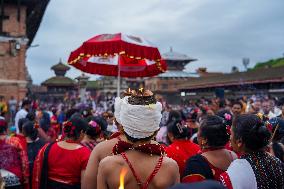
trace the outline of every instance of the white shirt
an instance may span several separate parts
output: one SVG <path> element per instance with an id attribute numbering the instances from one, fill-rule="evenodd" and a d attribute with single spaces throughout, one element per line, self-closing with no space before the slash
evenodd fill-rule
<path id="1" fill-rule="evenodd" d="M 15 121 L 16 133 L 19 133 L 19 129 L 18 124 L 19 120 L 23 118 L 27 118 L 26 117 L 28 113 L 25 109 L 22 109 L 18 111 L 15 117 Z"/>

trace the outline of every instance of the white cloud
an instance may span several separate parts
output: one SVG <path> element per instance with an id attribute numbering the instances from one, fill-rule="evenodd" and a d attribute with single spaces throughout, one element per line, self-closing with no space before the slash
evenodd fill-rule
<path id="1" fill-rule="evenodd" d="M 193 71 L 198 67 L 206 67 L 213 71 L 229 71 L 234 64 L 242 69 L 242 57 L 251 57 L 251 66 L 256 62 L 281 56 L 284 51 L 284 10 L 284 0 L 269 1 L 265 0 L 187 0 L 145 0 L 141 1 L 125 0 L 86 0 L 82 1 L 74 0 L 58 0 L 50 2 L 39 30 L 33 44 L 39 44 L 39 47 L 28 49 L 27 62 L 28 68 L 35 83 L 40 83 L 53 75 L 50 67 L 58 62 L 60 57 L 66 62 L 70 52 L 78 47 L 81 43 L 97 34 L 123 32 L 142 36 L 157 44 L 162 53 L 168 50 L 171 45 L 176 51 L 184 53 L 200 60 L 188 66 L 188 71 Z M 67 76 L 75 77 L 81 73 L 73 68 Z"/>

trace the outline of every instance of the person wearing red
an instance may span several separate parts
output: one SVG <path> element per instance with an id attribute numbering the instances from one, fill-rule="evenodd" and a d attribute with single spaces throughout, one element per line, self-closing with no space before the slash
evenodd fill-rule
<path id="1" fill-rule="evenodd" d="M 82 145 L 88 148 L 92 151 L 97 144 L 102 141 L 101 137 L 101 133 L 102 133 L 101 127 L 96 121 L 92 120 L 88 123 L 88 126 L 84 134 L 85 134 L 83 140 L 81 142 Z"/>
<path id="2" fill-rule="evenodd" d="M 166 149 L 167 156 L 173 159 L 178 163 L 180 175 L 182 175 L 184 171 L 187 159 L 197 154 L 200 150 L 199 146 L 189 140 L 190 136 L 189 135 L 189 129 L 183 125 L 182 121 L 180 120 L 175 120 L 174 118 L 174 120 L 169 123 L 168 123 L 167 127 L 168 131 L 168 138 L 170 143 L 171 143 Z"/>
<path id="3" fill-rule="evenodd" d="M 21 165 L 23 173 L 24 183 L 24 187 L 25 189 L 29 189 L 30 185 L 29 180 L 29 174 L 30 176 L 29 169 L 29 163 L 27 151 L 27 142 L 25 137 L 22 132 L 22 130 L 24 123 L 28 121 L 26 118 L 23 118 L 19 120 L 18 125 L 19 129 L 19 133 L 15 134 L 14 136 L 10 137 L 7 139 L 7 143 L 15 147 L 16 147 L 19 152 L 21 161 Z"/>
<path id="4" fill-rule="evenodd" d="M 50 188 L 57 189 L 61 188 L 70 189 L 75 189 L 80 188 L 81 184 L 81 180 L 83 177 L 87 164 L 90 155 L 90 151 L 88 148 L 81 145 L 80 142 L 83 136 L 83 131 L 85 131 L 87 124 L 81 117 L 75 116 L 70 119 L 70 121 L 65 122 L 63 128 L 65 138 L 62 141 L 45 145 L 40 151 L 35 161 L 33 172 L 33 182 L 32 189 L 43 189 Z"/>
<path id="5" fill-rule="evenodd" d="M 244 114 L 237 117 L 234 120 L 232 128 L 231 143 L 234 150 L 242 154 L 240 158 L 232 162 L 227 171 L 220 175 L 220 181 L 229 189 L 260 189 L 267 188 L 280 189 L 284 189 L 284 164 L 277 158 L 267 152 L 267 147 L 271 141 L 272 134 L 270 128 L 271 130 L 269 123 L 262 118 L 252 114 Z"/>
<path id="6" fill-rule="evenodd" d="M 127 189 L 140 189 L 163 188 L 167 188 L 179 182 L 180 178 L 177 162 L 165 156 L 164 148 L 155 141 L 152 140 L 158 132 L 162 114 L 161 115 L 162 105 L 156 101 L 152 92 L 147 90 L 140 89 L 139 92 L 134 91 L 132 97 L 121 99 L 120 121 L 123 128 L 123 132 L 126 138 L 126 141 L 119 141 L 113 148 L 113 156 L 109 156 L 105 158 L 100 162 L 98 171 L 97 182 L 97 189 L 103 189 L 118 188 L 120 183 L 119 175 L 121 170 L 123 169 L 127 172 L 124 181 L 123 187 Z"/>
<path id="7" fill-rule="evenodd" d="M 15 146 L 10 145 L 7 141 L 8 138 L 7 133 L 7 124 L 5 120 L 0 120 L 0 171 L 0 175 L 3 180 L 5 183 L 5 188 L 7 188 L 22 189 L 24 181 L 23 172 L 21 161 L 21 157 L 18 150 Z"/>
<path id="8" fill-rule="evenodd" d="M 230 136 L 229 127 L 226 122 L 226 120 L 218 116 L 206 116 L 201 123 L 197 136 L 198 142 L 201 147 L 201 154 L 196 155 L 192 157 L 187 161 L 182 182 L 190 183 L 193 182 L 197 182 L 210 179 L 211 180 L 219 180 L 220 174 L 227 170 L 233 160 L 237 158 L 235 153 L 224 148 L 226 144 L 229 140 Z"/>
<path id="9" fill-rule="evenodd" d="M 52 113 L 52 117 L 51 115 L 50 122 L 51 126 L 53 129 L 55 133 L 56 137 L 56 139 L 59 135 L 60 131 L 60 126 L 58 122 L 57 113 L 57 109 L 53 107 L 52 107 L 51 111 Z"/>
<path id="10" fill-rule="evenodd" d="M 126 138 L 122 131 L 120 116 L 121 105 L 121 101 L 120 97 L 116 97 L 114 106 L 115 110 L 114 115 L 115 117 L 116 125 L 119 131 L 115 133 L 112 134 L 109 140 L 106 140 L 97 144 L 92 151 L 86 170 L 86 171 L 83 182 L 82 183 L 82 189 L 96 189 L 97 187 L 97 177 L 99 165 L 100 162 L 105 158 L 112 155 L 112 150 L 116 143 L 120 141 L 126 141 Z M 97 123 L 102 123 L 99 125 L 103 126 L 103 122 L 98 120 L 101 120 L 99 119 L 96 120 Z"/>

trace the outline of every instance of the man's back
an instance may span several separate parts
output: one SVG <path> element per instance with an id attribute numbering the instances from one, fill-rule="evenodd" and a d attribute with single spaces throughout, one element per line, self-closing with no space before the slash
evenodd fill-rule
<path id="1" fill-rule="evenodd" d="M 97 185 L 97 177 L 98 167 L 101 160 L 108 156 L 112 155 L 112 150 L 116 143 L 119 141 L 118 138 L 114 138 L 100 143 L 96 145 L 92 152 L 89 160 L 88 163 L 84 177 L 84 179 L 82 184 L 82 188 L 85 189 L 95 189 Z M 118 136 L 121 137 L 122 141 L 124 139 L 123 135 Z"/>
<path id="2" fill-rule="evenodd" d="M 126 161 L 125 161 L 121 155 L 116 155 L 104 158 L 101 162 L 99 167 L 98 180 L 98 188 L 103 189 L 107 188 L 112 189 L 118 188 L 119 184 L 119 178 L 120 172 L 122 168 L 127 168 L 127 173 L 125 179 L 125 189 L 140 189 L 140 187 L 137 183 L 135 177 Z M 146 181 L 157 167 L 158 162 L 160 157 L 156 155 L 150 156 L 152 155 L 142 153 L 137 151 L 127 151 L 126 155 L 136 174 L 144 185 Z M 147 188 L 150 189 L 162 189 L 167 188 L 179 182 L 179 172 L 178 167 L 175 161 L 164 156 L 161 166 L 156 174 L 150 182 Z"/>

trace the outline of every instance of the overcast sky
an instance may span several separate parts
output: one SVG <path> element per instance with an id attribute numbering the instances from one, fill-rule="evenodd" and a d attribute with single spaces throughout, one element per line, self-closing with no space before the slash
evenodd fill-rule
<path id="1" fill-rule="evenodd" d="M 250 57 L 250 68 L 257 62 L 281 57 L 284 53 L 284 0 L 140 0 L 51 0 L 43 18 L 41 25 L 32 44 L 40 46 L 28 49 L 26 62 L 34 83 L 40 83 L 55 74 L 49 68 L 61 59 L 66 62 L 71 51 L 80 46 L 82 42 L 97 34 L 122 32 L 134 35 L 143 36 L 157 45 L 162 53 L 169 51 L 170 45 L 176 51 L 198 59 L 187 67 L 187 71 L 193 72 L 199 67 L 207 67 L 209 71 L 218 71 L 229 72 L 232 66 L 237 66 L 243 71 L 242 57 Z M 81 73 L 72 67 L 67 76 L 76 77 Z"/>

